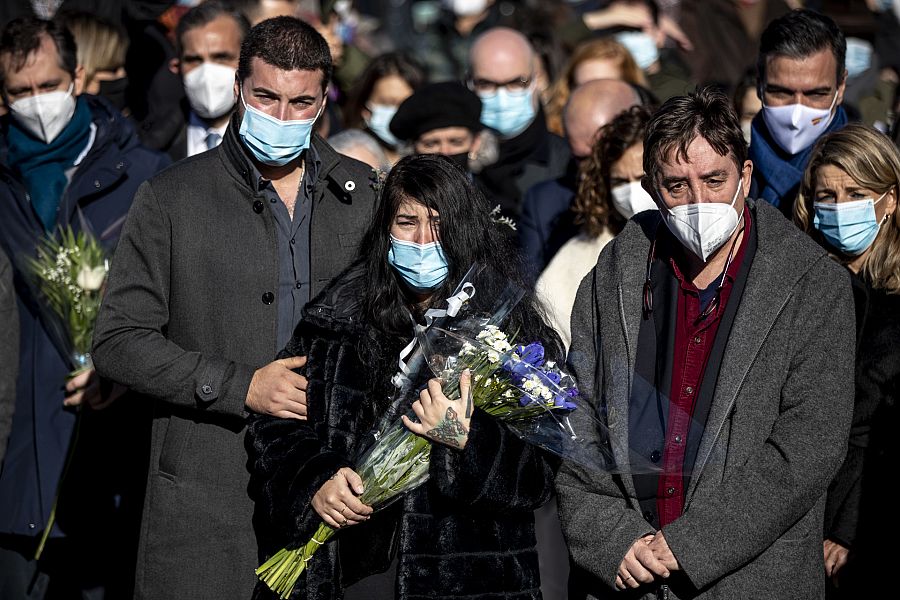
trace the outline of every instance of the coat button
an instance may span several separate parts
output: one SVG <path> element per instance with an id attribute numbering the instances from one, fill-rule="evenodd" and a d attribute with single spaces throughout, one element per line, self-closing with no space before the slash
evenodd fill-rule
<path id="1" fill-rule="evenodd" d="M 95 180 L 93 183 L 93 184 L 96 189 L 98 189 L 101 187 L 101 183 L 99 180 Z"/>
<path id="2" fill-rule="evenodd" d="M 120 161 L 121 162 L 117 163 L 116 168 L 117 170 L 121 170 L 125 165 L 124 166 L 124 162 Z"/>
<path id="3" fill-rule="evenodd" d="M 264 209 L 264 203 L 258 200 L 254 202 L 253 207 L 254 212 L 258 214 L 262 213 Z"/>
<path id="4" fill-rule="evenodd" d="M 262 302 L 267 305 L 271 305 L 274 301 L 275 298 L 273 293 L 271 292 L 265 292 L 262 296 Z"/>
<path id="5" fill-rule="evenodd" d="M 354 181 L 346 181 L 344 185 L 344 189 L 349 192 L 350 192 L 354 191 L 356 186 Z"/>
<path id="6" fill-rule="evenodd" d="M 204 394 L 208 394 L 212 393 L 212 388 L 210 385 L 206 384 L 202 386 L 201 390 Z"/>
<path id="7" fill-rule="evenodd" d="M 650 459 L 653 463 L 657 463 L 661 459 L 661 455 L 660 451 L 656 450 L 654 450 L 650 455 Z"/>

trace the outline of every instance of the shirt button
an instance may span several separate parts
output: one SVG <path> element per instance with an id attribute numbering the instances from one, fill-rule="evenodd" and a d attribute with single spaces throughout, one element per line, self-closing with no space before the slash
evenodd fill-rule
<path id="1" fill-rule="evenodd" d="M 274 204 L 278 200 L 274 197 L 270 198 L 270 203 Z"/>
<path id="2" fill-rule="evenodd" d="M 655 450 L 650 454 L 650 458 L 653 463 L 657 463 L 661 459 L 661 455 L 660 451 L 656 450 Z"/>
<path id="3" fill-rule="evenodd" d="M 702 341 L 700 336 L 696 336 L 694 339 L 694 341 L 696 344 L 700 344 L 701 342 Z"/>
<path id="4" fill-rule="evenodd" d="M 208 394 L 212 393 L 212 388 L 210 385 L 206 384 L 202 386 L 201 390 L 204 394 Z"/>
<path id="5" fill-rule="evenodd" d="M 683 439 L 681 435 L 677 435 L 674 437 L 674 441 L 678 444 L 681 444 Z"/>
<path id="6" fill-rule="evenodd" d="M 666 492 L 667 496 L 673 496 L 675 493 L 676 489 L 674 487 L 670 487 L 666 489 Z"/>
<path id="7" fill-rule="evenodd" d="M 258 214 L 262 213 L 264 209 L 264 204 L 260 201 L 258 200 L 254 202 L 253 207 L 254 212 Z"/>
<path id="8" fill-rule="evenodd" d="M 687 386 L 684 391 L 688 394 L 692 394 L 693 393 L 693 389 L 691 386 Z"/>
<path id="9" fill-rule="evenodd" d="M 262 302 L 267 305 L 271 305 L 274 301 L 274 294 L 271 292 L 265 292 L 262 296 Z"/>

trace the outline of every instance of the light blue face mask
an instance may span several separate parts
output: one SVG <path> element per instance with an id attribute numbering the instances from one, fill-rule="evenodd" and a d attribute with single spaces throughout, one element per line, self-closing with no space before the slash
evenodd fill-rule
<path id="1" fill-rule="evenodd" d="M 533 87 L 520 92 L 511 92 L 502 87 L 492 94 L 480 94 L 482 105 L 481 123 L 485 126 L 495 130 L 507 138 L 514 137 L 526 129 L 534 120 L 537 112 L 533 97 Z"/>
<path id="2" fill-rule="evenodd" d="M 640 69 L 645 70 L 653 64 L 659 59 L 659 53 L 655 41 L 646 33 L 639 31 L 626 31 L 615 34 L 615 39 L 627 49 L 634 59 Z"/>
<path id="3" fill-rule="evenodd" d="M 879 231 L 881 223 L 877 222 L 874 205 L 886 195 L 882 194 L 875 202 L 870 198 L 856 201 L 837 203 L 814 202 L 814 215 L 813 224 L 816 229 L 820 231 L 828 244 L 848 256 L 858 256 L 871 246 Z"/>
<path id="4" fill-rule="evenodd" d="M 272 166 L 283 166 L 296 158 L 309 146 L 313 127 L 324 107 L 324 103 L 314 118 L 300 120 L 282 121 L 263 112 L 247 104 L 244 100 L 241 89 L 240 98 L 245 110 L 239 130 L 239 135 L 245 145 L 260 163 Z"/>
<path id="5" fill-rule="evenodd" d="M 420 244 L 400 240 L 391 235 L 391 247 L 388 253 L 388 261 L 401 276 L 408 287 L 416 292 L 427 292 L 433 290 L 442 284 L 449 272 L 449 267 L 441 246 L 439 242 L 434 242 L 427 244 Z"/>
<path id="6" fill-rule="evenodd" d="M 848 37 L 846 41 L 845 68 L 847 69 L 848 77 L 854 77 L 860 75 L 871 67 L 873 48 L 869 42 L 858 38 Z"/>
<path id="7" fill-rule="evenodd" d="M 390 123 L 397 111 L 397 107 L 388 105 L 375 104 L 371 104 L 369 108 L 371 113 L 370 117 L 366 122 L 367 127 L 382 141 L 390 146 L 395 147 L 399 146 L 399 141 L 391 132 L 389 128 Z"/>

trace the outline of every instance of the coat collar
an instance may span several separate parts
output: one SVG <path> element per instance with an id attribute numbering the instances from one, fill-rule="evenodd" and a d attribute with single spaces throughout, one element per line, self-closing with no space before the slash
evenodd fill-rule
<path id="1" fill-rule="evenodd" d="M 757 232 L 758 245 L 728 340 L 725 347 L 714 397 L 699 448 L 686 498 L 689 502 L 729 415 L 737 402 L 745 378 L 778 317 L 790 300 L 794 285 L 825 253 L 781 215 L 779 211 L 767 203 L 748 200 Z M 659 214 L 655 211 L 635 218 L 615 241 L 613 247 L 617 286 L 617 310 L 626 353 L 624 370 L 627 375 L 627 390 L 617 390 L 609 395 L 610 431 L 616 460 L 621 464 L 630 464 L 628 452 L 628 406 L 633 377 L 642 312 L 642 292 L 646 274 L 646 259 L 656 228 L 663 223 Z M 623 482 L 632 495 L 635 491 L 631 477 L 624 477 Z"/>

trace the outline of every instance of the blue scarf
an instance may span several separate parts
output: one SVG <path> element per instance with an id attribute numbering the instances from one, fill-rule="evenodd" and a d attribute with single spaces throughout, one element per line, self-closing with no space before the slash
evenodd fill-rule
<path id="1" fill-rule="evenodd" d="M 57 137 L 50 143 L 45 143 L 20 126 L 14 118 L 10 119 L 7 136 L 8 146 L 7 158 L 10 166 L 21 174 L 30 195 L 32 207 L 44 226 L 45 231 L 49 232 L 56 226 L 58 206 L 68 182 L 65 171 L 73 166 L 75 161 L 84 149 L 88 141 L 91 121 L 91 112 L 84 98 L 79 97 L 76 101 L 76 108 L 71 120 Z"/>
<path id="2" fill-rule="evenodd" d="M 755 196 L 764 200 L 786 212 L 790 210 L 797 195 L 804 170 L 814 147 L 815 143 L 794 155 L 787 154 L 774 140 L 768 131 L 761 110 L 752 120 L 752 133 L 749 157 L 753 164 L 753 183 L 756 191 Z M 822 135 L 841 129 L 847 124 L 848 119 L 843 108 L 838 106 L 833 119 Z M 782 200 L 786 206 L 782 208 Z"/>

